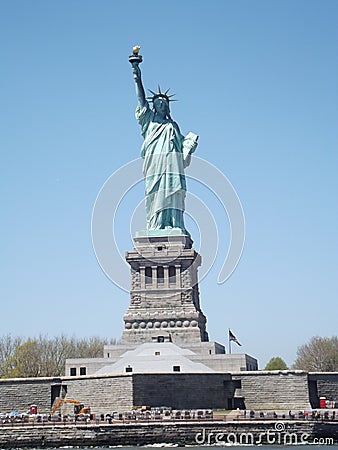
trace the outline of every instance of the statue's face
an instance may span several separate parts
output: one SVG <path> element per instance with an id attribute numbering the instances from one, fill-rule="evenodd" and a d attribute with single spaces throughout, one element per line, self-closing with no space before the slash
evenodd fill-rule
<path id="1" fill-rule="evenodd" d="M 159 97 L 155 99 L 153 104 L 154 106 L 155 111 L 159 114 L 165 116 L 169 111 L 169 105 L 167 100 L 163 97 Z"/>

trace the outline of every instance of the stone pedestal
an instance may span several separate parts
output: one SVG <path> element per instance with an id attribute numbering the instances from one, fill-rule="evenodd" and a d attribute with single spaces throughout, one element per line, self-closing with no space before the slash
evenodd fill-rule
<path id="1" fill-rule="evenodd" d="M 122 337 L 122 344 L 127 345 L 158 341 L 171 341 L 176 344 L 204 342 L 209 340 L 206 330 L 206 318 L 200 307 L 198 283 L 198 268 L 201 263 L 201 257 L 192 247 L 191 237 L 178 230 L 167 231 L 163 230 L 154 232 L 139 232 L 134 239 L 134 251 L 126 253 L 126 259 L 131 267 L 130 307 L 124 317 L 125 327 Z"/>

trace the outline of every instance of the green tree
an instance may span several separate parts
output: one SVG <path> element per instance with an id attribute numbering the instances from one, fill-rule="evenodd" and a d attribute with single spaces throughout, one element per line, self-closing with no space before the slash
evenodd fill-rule
<path id="1" fill-rule="evenodd" d="M 0 375 L 5 378 L 18 377 L 40 377 L 60 376 L 64 375 L 66 358 L 88 358 L 103 357 L 103 346 L 106 344 L 116 344 L 116 339 L 107 340 L 97 337 L 83 338 L 79 339 L 74 337 L 69 338 L 63 335 L 52 338 L 40 335 L 38 338 L 30 339 L 23 342 L 21 338 L 13 338 L 10 335 L 0 338 Z"/>
<path id="2" fill-rule="evenodd" d="M 287 370 L 288 368 L 288 367 L 284 360 L 280 357 L 272 357 L 268 363 L 267 364 L 264 370 Z"/>
<path id="3" fill-rule="evenodd" d="M 333 336 L 330 338 L 315 336 L 310 339 L 308 343 L 304 344 L 298 348 L 297 355 L 293 368 L 306 371 L 333 372 L 338 371 L 338 336 Z"/>
<path id="4" fill-rule="evenodd" d="M 59 376 L 64 374 L 65 362 L 67 358 L 73 357 L 74 352 L 73 351 L 74 344 L 72 340 L 68 339 L 65 335 L 61 335 L 53 338 L 51 338 L 40 336 L 39 339 L 39 343 L 41 351 L 41 376 Z"/>
<path id="5" fill-rule="evenodd" d="M 3 335 L 5 336 L 0 337 L 0 376 L 1 378 L 4 374 L 4 370 L 6 370 L 5 366 L 8 360 L 13 357 L 15 351 L 18 346 L 22 343 L 23 339 L 20 337 L 14 337 L 10 334 Z"/>
<path id="6" fill-rule="evenodd" d="M 13 355 L 9 358 L 8 358 L 3 367 L 4 376 L 12 378 L 21 377 L 36 377 L 41 376 L 41 356 L 40 348 L 39 344 L 37 340 L 29 340 L 21 344 L 16 348 Z"/>

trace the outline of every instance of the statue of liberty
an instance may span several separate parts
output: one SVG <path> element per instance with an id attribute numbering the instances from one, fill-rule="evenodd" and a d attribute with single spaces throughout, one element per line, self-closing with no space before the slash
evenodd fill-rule
<path id="1" fill-rule="evenodd" d="M 139 47 L 134 47 L 133 54 L 129 59 L 132 65 L 138 103 L 136 110 L 136 118 L 140 125 L 144 140 L 141 150 L 141 156 L 144 160 L 143 169 L 145 180 L 145 194 L 147 230 L 170 230 L 177 229 L 186 234 L 190 234 L 185 230 L 183 214 L 185 209 L 186 183 L 184 170 L 190 163 L 192 153 L 196 150 L 198 136 L 190 132 L 185 137 L 181 134 L 178 124 L 171 119 L 169 104 L 173 95 L 168 95 L 169 89 L 162 93 L 159 86 L 157 94 L 150 90 L 152 97 L 146 98 L 142 82 L 139 64 L 142 60 L 142 56 L 138 55 Z M 149 104 L 148 99 L 152 104 L 152 109 Z"/>

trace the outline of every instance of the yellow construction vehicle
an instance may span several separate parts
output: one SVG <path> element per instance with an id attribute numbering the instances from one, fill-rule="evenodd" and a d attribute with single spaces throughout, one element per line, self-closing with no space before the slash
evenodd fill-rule
<path id="1" fill-rule="evenodd" d="M 66 403 L 73 404 L 74 404 L 74 412 L 76 416 L 78 416 L 82 414 L 90 414 L 90 408 L 88 407 L 85 408 L 83 404 L 80 404 L 80 402 L 76 400 L 72 399 L 68 399 L 64 398 L 66 399 L 59 399 L 55 404 L 52 409 L 51 414 L 52 415 L 56 412 L 59 407 Z"/>

